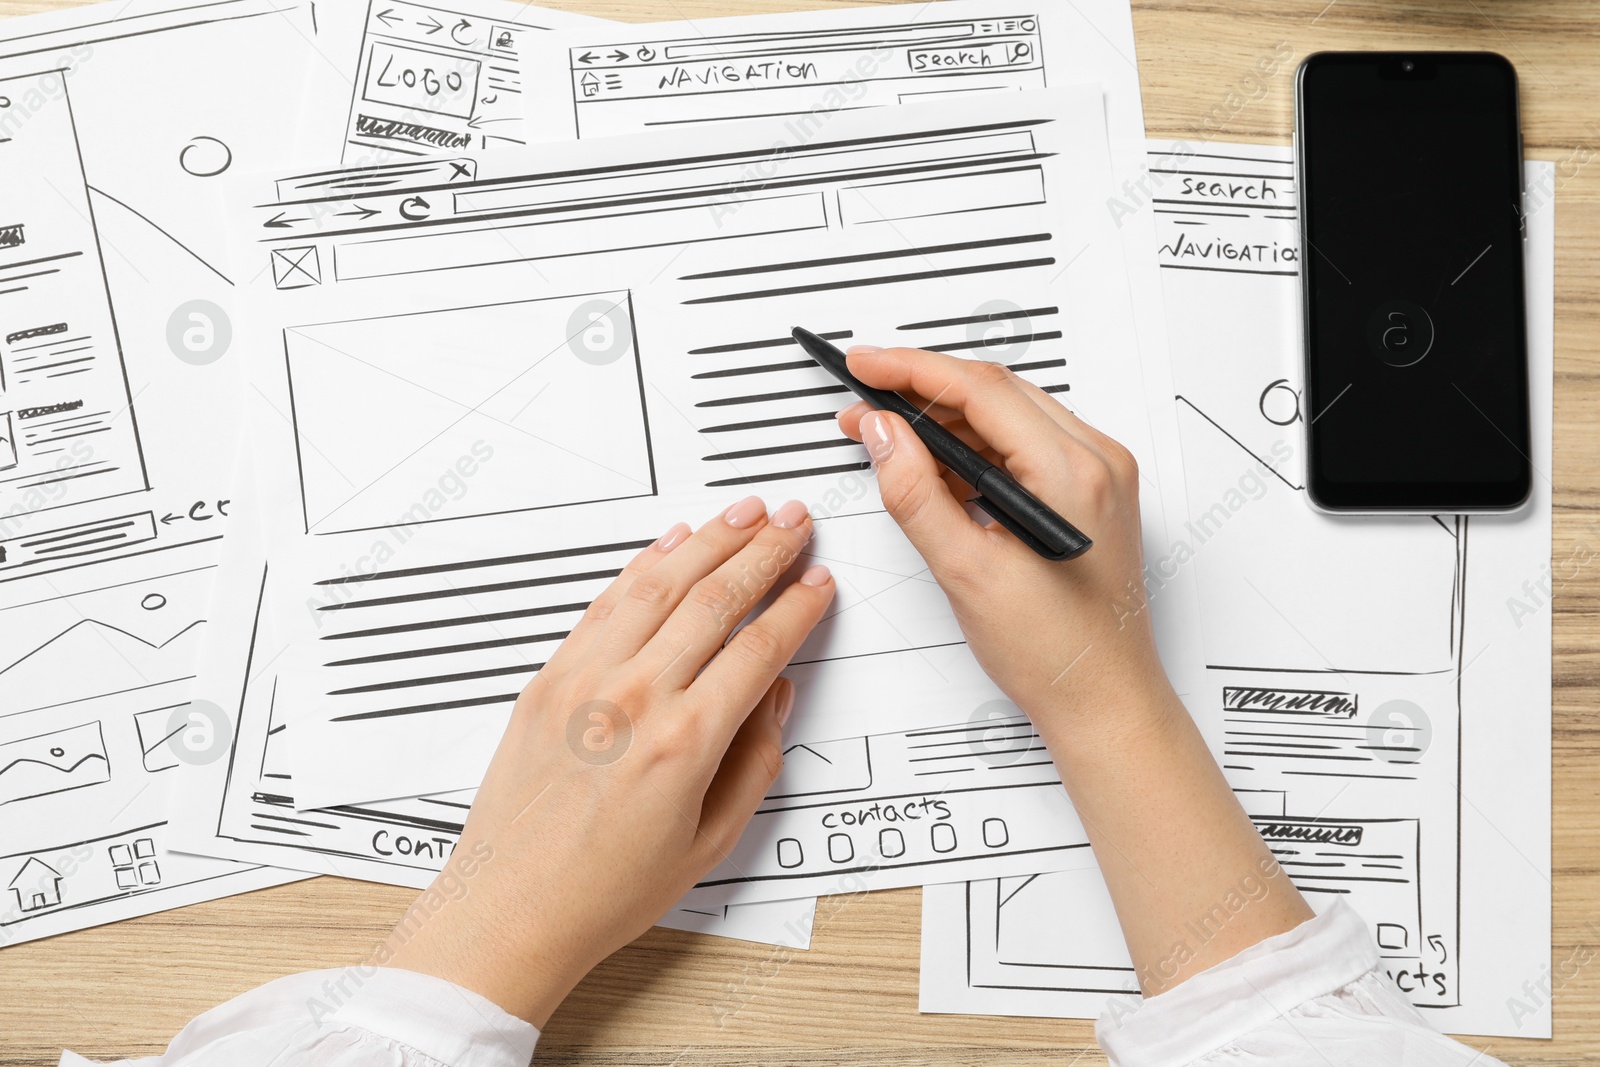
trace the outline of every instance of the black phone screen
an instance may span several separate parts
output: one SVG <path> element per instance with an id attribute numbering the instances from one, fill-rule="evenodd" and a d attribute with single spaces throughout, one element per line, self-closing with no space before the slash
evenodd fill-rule
<path id="1" fill-rule="evenodd" d="M 1521 205 L 1521 153 L 1515 69 L 1501 56 L 1482 53 L 1322 53 L 1303 62 L 1297 84 L 1297 129 L 1306 328 L 1306 390 L 1301 414 L 1308 426 L 1308 487 L 1315 502 L 1329 509 L 1414 511 L 1514 507 L 1526 498 L 1530 486 L 1529 425 Z"/>

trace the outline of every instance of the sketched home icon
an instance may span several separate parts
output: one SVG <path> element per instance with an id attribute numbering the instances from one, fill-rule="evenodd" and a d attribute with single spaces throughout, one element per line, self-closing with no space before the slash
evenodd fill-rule
<path id="1" fill-rule="evenodd" d="M 8 884 L 8 888 L 16 894 L 17 905 L 22 912 L 36 911 L 61 904 L 60 887 L 61 874 L 36 857 L 30 857 Z"/>

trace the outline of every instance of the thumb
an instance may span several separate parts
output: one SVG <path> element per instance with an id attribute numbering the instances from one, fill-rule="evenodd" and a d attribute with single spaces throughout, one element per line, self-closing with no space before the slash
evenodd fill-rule
<path id="1" fill-rule="evenodd" d="M 793 705 L 795 688 L 790 680 L 780 677 L 771 686 L 737 731 L 708 787 L 701 811 L 701 831 L 716 852 L 718 863 L 733 849 L 749 820 L 780 772 L 783 762 L 782 727 Z"/>
<path id="2" fill-rule="evenodd" d="M 983 533 L 951 491 L 931 453 L 902 417 L 888 412 L 870 411 L 863 415 L 859 423 L 862 440 L 873 460 L 882 501 L 889 515 L 898 524 L 941 583 L 979 558 Z"/>

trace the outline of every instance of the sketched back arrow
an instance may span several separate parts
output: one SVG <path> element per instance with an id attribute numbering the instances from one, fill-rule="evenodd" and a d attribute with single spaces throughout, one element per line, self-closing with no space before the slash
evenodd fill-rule
<path id="1" fill-rule="evenodd" d="M 393 15 L 393 8 L 388 8 L 374 16 L 381 21 L 387 26 L 391 26 L 402 20 Z"/>
<path id="2" fill-rule="evenodd" d="M 280 212 L 271 219 L 266 221 L 263 226 L 267 228 L 291 228 L 295 223 L 309 221 L 307 218 L 285 218 L 285 212 Z"/>
<path id="3" fill-rule="evenodd" d="M 588 64 L 594 62 L 597 57 L 593 52 L 586 51 L 582 56 L 578 57 L 579 63 Z"/>

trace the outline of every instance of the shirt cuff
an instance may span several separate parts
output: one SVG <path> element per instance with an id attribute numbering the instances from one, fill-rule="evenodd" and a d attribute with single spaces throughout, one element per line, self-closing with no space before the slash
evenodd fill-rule
<path id="1" fill-rule="evenodd" d="M 239 1062 L 256 1045 L 268 1042 L 279 1057 L 313 1046 L 323 1037 L 343 1033 L 370 1036 L 373 1040 L 412 1050 L 428 1061 L 453 1067 L 528 1067 L 540 1030 L 480 995 L 441 978 L 401 969 L 359 965 L 345 968 L 298 973 L 266 983 L 196 1017 L 171 1042 L 165 1055 L 136 1062 L 144 1067 L 184 1063 Z M 67 1051 L 60 1061 L 61 1067 L 90 1063 Z"/>
<path id="2" fill-rule="evenodd" d="M 350 996 L 324 1016 L 331 1024 L 364 1029 L 410 1047 L 437 1061 L 457 1067 L 527 1067 L 541 1032 L 530 1023 L 511 1015 L 489 999 L 445 979 L 396 968 L 358 966 L 330 972 L 309 972 L 304 978 L 352 976 L 349 985 L 359 985 Z"/>
<path id="3" fill-rule="evenodd" d="M 1190 978 L 1169 991 L 1145 999 L 1129 1010 L 1115 1000 L 1096 1022 L 1096 1036 L 1111 1061 L 1151 1067 L 1190 1063 L 1268 1024 L 1310 1000 L 1324 996 L 1355 982 L 1378 965 L 1379 957 L 1363 918 L 1339 899 L 1329 909 L 1293 929 L 1264 940 Z"/>

